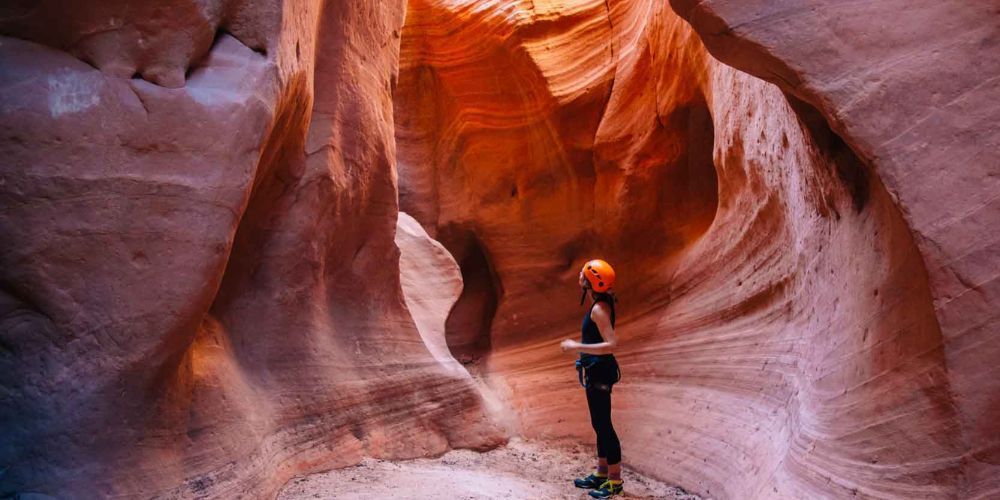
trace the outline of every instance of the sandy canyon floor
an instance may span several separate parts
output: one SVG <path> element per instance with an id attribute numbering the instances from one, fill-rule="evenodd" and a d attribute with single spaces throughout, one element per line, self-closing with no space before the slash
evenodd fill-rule
<path id="1" fill-rule="evenodd" d="M 583 445 L 550 446 L 530 441 L 512 440 L 508 445 L 485 453 L 463 450 L 454 450 L 438 458 L 395 461 L 368 459 L 355 466 L 296 478 L 290 481 L 278 495 L 279 500 L 322 499 L 403 499 L 428 498 L 473 499 L 525 498 L 538 499 L 579 499 L 590 498 L 587 492 L 573 487 L 571 480 L 592 466 L 592 452 Z M 626 468 L 624 472 L 625 495 L 616 498 L 637 499 L 675 499 L 694 500 L 702 498 L 686 492 L 681 488 L 664 484 Z"/>

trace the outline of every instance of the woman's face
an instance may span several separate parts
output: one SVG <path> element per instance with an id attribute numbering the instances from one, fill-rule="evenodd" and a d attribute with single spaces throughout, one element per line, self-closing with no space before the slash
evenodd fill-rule
<path id="1" fill-rule="evenodd" d="M 579 286 L 584 288 L 586 281 L 584 275 L 582 270 L 579 274 L 578 278 Z"/>

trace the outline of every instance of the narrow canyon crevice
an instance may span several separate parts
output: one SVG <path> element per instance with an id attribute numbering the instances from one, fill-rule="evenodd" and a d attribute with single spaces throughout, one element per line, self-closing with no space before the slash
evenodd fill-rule
<path id="1" fill-rule="evenodd" d="M 0 6 L 0 286 L 0 496 L 211 498 L 273 498 L 293 477 L 379 460 L 465 456 L 467 473 L 482 479 L 478 460 L 527 460 L 519 449 L 557 461 L 557 446 L 593 442 L 586 401 L 560 340 L 580 335 L 578 269 L 589 258 L 606 258 L 617 270 L 620 384 L 615 387 L 614 417 L 627 469 L 711 498 L 989 498 L 1000 493 L 1000 377 L 996 376 L 1000 238 L 996 237 L 1000 98 L 996 8 L 979 1 L 848 3 L 823 0 L 753 4 L 733 0 L 407 1 L 170 0 L 163 4 L 48 0 Z M 552 475 L 584 458 L 530 468 Z M 543 490 L 558 496 L 563 479 L 543 477 Z M 489 457 L 453 449 L 489 450 L 514 441 Z"/>
<path id="2" fill-rule="evenodd" d="M 572 294 L 579 263 L 598 255 L 615 263 L 621 277 L 622 409 L 616 413 L 629 465 L 711 496 L 727 498 L 865 494 L 875 496 L 938 495 L 961 488 L 961 443 L 924 264 L 907 227 L 880 181 L 816 109 L 772 85 L 714 62 L 686 24 L 665 7 L 643 2 L 609 2 L 612 24 L 601 27 L 602 5 L 582 3 L 558 22 L 539 24 L 501 9 L 467 12 L 435 2 L 413 2 L 401 43 L 401 92 L 394 97 L 401 188 L 430 233 L 458 224 L 474 228 L 504 289 L 492 325 L 492 346 L 483 373 L 518 416 L 521 434 L 547 439 L 588 436 L 581 395 L 563 383 L 570 372 L 553 345 L 559 337 L 572 336 L 579 310 Z M 528 54 L 531 71 L 512 71 L 501 86 L 486 68 L 513 60 L 509 54 Z M 902 446 L 889 437 L 910 427 L 890 414 L 919 422 L 933 433 Z M 613 54 L 599 66 L 575 67 L 582 54 Z M 472 23 L 493 27 L 488 33 L 447 27 Z M 581 117 L 575 129 L 566 128 L 565 109 Z M 502 121 L 481 120 L 502 103 Z M 540 50 L 533 43 L 545 27 L 548 43 Z M 594 99 L 589 91 L 604 84 L 609 91 Z M 586 109 L 597 110 L 598 122 L 589 121 Z"/>
<path id="3" fill-rule="evenodd" d="M 468 364 L 479 360 L 491 350 L 491 340 L 492 323 L 498 303 L 502 296 L 502 288 L 493 272 L 489 259 L 474 232 L 451 226 L 446 226 L 438 231 L 438 239 L 457 261 L 460 268 L 463 286 L 462 293 L 448 314 L 445 329 L 447 343 L 452 354 L 460 363 Z"/>
<path id="4" fill-rule="evenodd" d="M 833 166 L 837 177 L 850 194 L 855 212 L 861 212 L 869 200 L 870 192 L 870 169 L 851 149 L 840 136 L 831 129 L 819 111 L 807 103 L 791 95 L 786 95 L 790 105 L 808 132 L 812 141 L 816 146 L 828 159 Z"/>

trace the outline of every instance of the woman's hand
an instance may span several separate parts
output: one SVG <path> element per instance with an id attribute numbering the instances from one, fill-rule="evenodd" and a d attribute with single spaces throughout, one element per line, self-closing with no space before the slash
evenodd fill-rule
<path id="1" fill-rule="evenodd" d="M 565 339 L 560 343 L 560 347 L 563 352 L 567 352 L 568 351 L 578 349 L 579 343 L 573 340 L 569 339 Z"/>

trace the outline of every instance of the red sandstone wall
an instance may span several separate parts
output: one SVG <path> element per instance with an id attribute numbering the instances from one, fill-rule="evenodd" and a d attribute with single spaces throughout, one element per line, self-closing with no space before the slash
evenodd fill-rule
<path id="1" fill-rule="evenodd" d="M 60 496 L 266 497 L 295 473 L 356 463 L 363 455 L 399 458 L 441 453 L 451 446 L 494 446 L 503 436 L 484 417 L 472 382 L 438 363 L 426 349 L 403 301 L 394 236 L 397 210 L 391 92 L 396 70 L 404 2 L 198 2 L 179 0 L 168 4 L 125 2 L 47 2 L 5 6 L 0 43 L 0 151 L 5 160 L 0 170 L 0 462 L 0 490 Z"/>
<path id="2" fill-rule="evenodd" d="M 670 1 L 692 23 L 715 56 L 724 62 L 771 81 L 816 106 L 849 144 L 877 170 L 909 225 L 928 272 L 934 307 L 942 332 L 941 346 L 948 375 L 948 389 L 958 412 L 963 453 L 961 471 L 962 496 L 986 498 L 1000 495 L 1000 374 L 995 361 L 1000 355 L 1000 344 L 996 340 L 1000 316 L 1000 238 L 995 229 L 1000 218 L 1000 120 L 1000 58 L 996 57 L 1000 40 L 998 3 L 987 1 L 957 2 L 926 1 L 855 4 L 817 0 L 804 2 L 715 0 L 711 2 Z"/>
<path id="3" fill-rule="evenodd" d="M 498 297 L 481 368 L 520 418 L 522 432 L 538 437 L 589 436 L 582 391 L 574 385 L 570 358 L 557 354 L 557 340 L 577 333 L 576 272 L 583 260 L 599 255 L 615 263 L 620 275 L 622 366 L 626 379 L 616 391 L 616 418 L 629 464 L 705 494 L 727 498 L 808 498 L 820 496 L 943 497 L 987 491 L 969 484 L 969 435 L 963 408 L 998 394 L 989 384 L 983 397 L 958 392 L 923 260 L 905 220 L 882 184 L 880 164 L 857 158 L 858 147 L 829 130 L 829 109 L 786 96 L 778 87 L 723 66 L 709 56 L 689 27 L 661 3 L 651 1 L 474 3 L 412 0 L 403 32 L 400 82 L 395 99 L 401 203 L 451 250 L 467 248 L 452 235 L 477 242 L 493 276 L 478 286 L 491 286 Z M 983 381 L 993 369 L 971 362 L 961 367 Z M 970 328 L 996 323 L 981 313 L 963 324 Z M 837 123 L 878 119 L 870 115 L 844 113 Z M 450 341 L 468 345 L 467 330 L 448 336 Z M 988 185 L 972 188 L 974 200 L 989 195 Z"/>
<path id="4" fill-rule="evenodd" d="M 582 260 L 601 254 L 619 268 L 623 382 L 616 390 L 616 419 L 629 465 L 719 498 L 990 497 L 997 493 L 996 275 L 997 72 L 995 11 L 989 2 L 878 2 L 868 6 L 831 2 L 673 2 L 718 58 L 772 83 L 733 70 L 709 57 L 695 33 L 662 2 L 614 0 L 485 2 L 455 1 L 299 2 L 270 1 L 70 2 L 51 0 L 0 6 L 0 237 L 0 490 L 60 496 L 265 497 L 294 474 L 353 463 L 366 455 L 398 458 L 440 453 L 450 446 L 485 447 L 503 441 L 471 378 L 441 351 L 441 338 L 489 384 L 491 417 L 534 437 L 589 436 L 581 392 L 557 341 L 577 333 L 576 272 Z M 400 203 L 452 254 L 456 265 L 406 217 L 397 222 L 397 165 Z M 418 295 L 421 266 L 440 266 L 435 294 Z"/>

